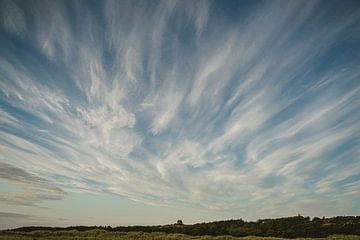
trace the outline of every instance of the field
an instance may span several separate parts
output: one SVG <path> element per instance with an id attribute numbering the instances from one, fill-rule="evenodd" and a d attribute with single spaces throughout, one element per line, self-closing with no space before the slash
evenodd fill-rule
<path id="1" fill-rule="evenodd" d="M 215 237 L 211 236 L 190 236 L 182 234 L 170 234 L 155 232 L 151 233 L 137 232 L 108 232 L 104 230 L 92 230 L 88 231 L 80 232 L 76 230 L 70 231 L 35 231 L 26 233 L 24 232 L 5 232 L 7 231 L 0 232 L 0 240 L 98 240 L 120 240 L 124 239 L 149 240 L 173 240 L 177 239 L 182 240 L 221 240 L 258 240 L 262 239 L 267 240 L 280 240 L 283 238 L 263 237 L 256 237 L 252 236 L 246 237 L 218 236 Z M 350 235 L 335 235 L 325 238 L 315 238 L 318 240 L 338 240 L 342 239 L 353 240 L 360 240 L 360 236 Z"/>

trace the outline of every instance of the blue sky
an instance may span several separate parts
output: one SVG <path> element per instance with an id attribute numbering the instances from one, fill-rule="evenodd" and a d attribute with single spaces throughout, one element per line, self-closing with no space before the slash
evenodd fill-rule
<path id="1" fill-rule="evenodd" d="M 313 216 L 360 215 L 360 98 L 360 5 L 358 1 L 96 1 L 40 1 L 1 1 L 0 54 L 0 222 L 1 228 L 25 225 L 94 225 L 165 224 L 181 219 L 187 223 L 233 218 L 254 219 L 302 214 Z"/>

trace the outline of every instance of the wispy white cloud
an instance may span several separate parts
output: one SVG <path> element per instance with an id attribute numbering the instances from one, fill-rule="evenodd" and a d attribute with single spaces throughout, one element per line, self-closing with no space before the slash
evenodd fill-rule
<path id="1" fill-rule="evenodd" d="M 357 24 L 360 20 L 355 8 L 334 13 L 335 6 L 320 2 L 286 1 L 261 2 L 248 6 L 249 10 L 237 16 L 225 16 L 220 3 L 208 1 L 167 1 L 161 2 L 105 1 L 94 6 L 87 2 L 74 3 L 36 1 L 28 3 L 34 7 L 26 8 L 22 3 L 4 2 L 2 24 L 3 32 L 0 65 L 0 131 L 0 163 L 41 178 L 42 186 L 34 193 L 13 193 L 3 196 L 0 200 L 14 204 L 35 203 L 41 205 L 41 200 L 60 200 L 67 196 L 62 192 L 52 193 L 45 192 L 51 187 L 68 192 L 111 192 L 142 202 L 159 205 L 182 205 L 228 212 L 237 211 L 246 217 L 259 217 L 267 213 L 275 215 L 296 214 L 300 211 L 311 212 L 311 203 L 317 205 L 320 199 L 328 205 L 351 202 L 359 190 L 355 185 L 357 179 L 345 180 L 359 173 L 358 165 L 359 111 L 358 57 L 339 53 L 353 47 L 359 35 Z M 323 210 L 335 215 L 341 212 L 327 207 Z M 330 192 L 334 198 L 332 202 L 325 199 Z M 336 184 L 346 188 L 345 195 Z M 10 38 L 16 38 L 16 43 L 11 43 Z M 1 169 L 0 177 L 7 173 Z"/>
<path id="2" fill-rule="evenodd" d="M 53 185 L 43 178 L 39 177 L 34 174 L 29 173 L 19 168 L 13 166 L 9 164 L 0 163 L 0 178 L 8 181 L 18 186 L 22 190 L 17 192 L 0 192 L 0 201 L 12 204 L 30 206 L 36 206 L 36 203 L 41 201 L 48 200 L 62 200 L 66 193 L 60 188 Z"/>

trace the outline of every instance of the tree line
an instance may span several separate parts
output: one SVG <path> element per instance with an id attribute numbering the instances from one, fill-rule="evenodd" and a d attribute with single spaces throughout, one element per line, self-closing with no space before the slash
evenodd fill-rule
<path id="1" fill-rule="evenodd" d="M 299 216 L 270 219 L 260 219 L 256 221 L 245 221 L 241 219 L 235 220 L 228 220 L 203 223 L 199 223 L 188 225 L 182 224 L 181 220 L 174 224 L 155 226 L 120 226 L 116 227 L 106 226 L 73 226 L 64 228 L 56 227 L 23 227 L 7 231 L 15 231 L 28 232 L 38 230 L 56 231 L 61 230 L 71 230 L 86 231 L 94 229 L 102 229 L 108 231 L 130 232 L 134 231 L 151 232 L 180 233 L 194 236 L 209 235 L 213 236 L 228 235 L 239 237 L 251 235 L 265 237 L 280 237 L 287 238 L 310 237 L 325 237 L 336 234 L 349 235 L 360 235 L 360 216 L 342 216 L 327 218 L 320 218 L 316 217 L 312 218 Z"/>

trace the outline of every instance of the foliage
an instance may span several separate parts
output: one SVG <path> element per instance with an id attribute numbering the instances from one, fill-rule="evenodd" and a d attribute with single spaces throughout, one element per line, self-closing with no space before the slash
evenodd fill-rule
<path id="1" fill-rule="evenodd" d="M 26 233 L 31 232 L 36 235 L 38 231 L 51 234 L 55 233 L 62 234 L 66 229 L 66 234 L 72 234 L 76 229 L 76 235 L 80 232 L 84 232 L 84 234 L 94 234 L 96 233 L 104 235 L 109 234 L 124 234 L 119 232 L 132 232 L 128 234 L 134 234 L 133 232 L 137 232 L 150 233 L 159 232 L 175 234 L 184 234 L 192 236 L 222 236 L 218 239 L 223 239 L 223 235 L 238 237 L 250 236 L 269 237 L 291 238 L 310 237 L 326 237 L 332 235 L 360 235 L 360 216 L 350 216 L 327 218 L 316 218 L 304 217 L 299 215 L 292 217 L 273 219 L 261 219 L 255 222 L 247 222 L 241 219 L 237 220 L 218 221 L 207 223 L 199 223 L 191 225 L 176 224 L 157 226 L 143 226 L 113 227 L 79 226 L 75 226 L 64 228 L 38 227 L 24 227 L 13 230 L 8 230 L 9 234 L 15 231 Z M 167 239 L 174 235 L 165 235 Z"/>
<path id="2" fill-rule="evenodd" d="M 0 240 L 70 240 L 284 240 L 280 238 L 266 237 L 256 237 L 252 236 L 246 237 L 220 236 L 192 236 L 181 234 L 170 234 L 158 232 L 147 233 L 141 232 L 111 232 L 104 230 L 95 229 L 95 230 L 84 231 L 70 230 L 50 231 L 38 230 L 30 232 L 4 231 L 0 231 Z M 331 236 L 327 238 L 322 238 L 319 240 L 360 240 L 360 236 L 349 235 L 347 236 L 341 235 Z M 305 240 L 311 240 L 310 238 Z"/>

